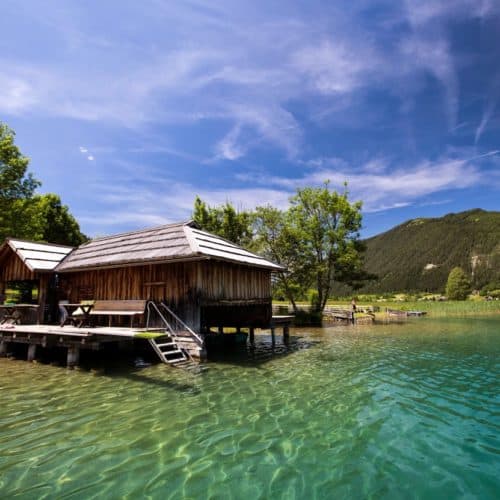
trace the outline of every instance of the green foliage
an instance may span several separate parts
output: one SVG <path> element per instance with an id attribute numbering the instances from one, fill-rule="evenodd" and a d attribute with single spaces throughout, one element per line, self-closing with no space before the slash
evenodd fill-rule
<path id="1" fill-rule="evenodd" d="M 341 194 L 330 190 L 327 183 L 321 188 L 306 187 L 298 190 L 296 195 L 290 199 L 290 209 L 283 211 L 269 206 L 256 208 L 255 221 L 256 249 L 272 260 L 283 266 L 284 270 L 277 273 L 275 290 L 288 299 L 297 313 L 296 301 L 309 295 L 313 312 L 323 311 L 334 280 L 347 281 L 362 276 L 361 246 L 358 238 L 361 225 L 361 203 L 349 203 L 347 192 Z"/>
<path id="2" fill-rule="evenodd" d="M 16 236 L 15 229 L 19 224 L 23 217 L 22 207 L 24 207 L 23 202 L 31 197 L 36 189 L 40 184 L 27 170 L 30 159 L 22 155 L 19 149 L 15 144 L 15 134 L 7 125 L 0 123 L 0 240 L 4 239 L 8 236 Z"/>
<path id="3" fill-rule="evenodd" d="M 316 311 L 309 311 L 302 309 L 298 309 L 294 314 L 294 326 L 321 326 L 322 322 L 322 312 Z"/>
<path id="4" fill-rule="evenodd" d="M 308 187 L 298 190 L 295 196 L 290 199 L 291 205 L 289 212 L 289 222 L 300 244 L 295 248 L 312 279 L 311 285 L 317 292 L 317 297 L 312 305 L 314 311 L 323 311 L 329 296 L 334 280 L 341 281 L 350 281 L 354 275 L 362 276 L 362 260 L 361 255 L 362 247 L 359 241 L 359 231 L 361 227 L 361 202 L 349 203 L 347 190 L 341 194 L 330 190 L 327 181 L 322 188 L 314 188 Z"/>
<path id="5" fill-rule="evenodd" d="M 252 214 L 245 211 L 237 211 L 230 202 L 220 206 L 214 207 L 210 207 L 197 195 L 194 205 L 193 220 L 204 230 L 222 237 L 240 246 L 247 247 L 251 244 L 253 235 L 252 228 Z"/>
<path id="6" fill-rule="evenodd" d="M 77 246 L 85 242 L 88 238 L 81 232 L 78 224 L 74 217 L 70 214 L 67 206 L 62 204 L 59 196 L 53 194 L 37 195 L 31 200 L 33 236 L 36 240 L 71 246 Z"/>
<path id="7" fill-rule="evenodd" d="M 455 267 L 450 272 L 446 286 L 446 296 L 451 300 L 465 300 L 469 294 L 471 290 L 471 284 L 469 279 L 463 270 L 459 267 Z"/>
<path id="8" fill-rule="evenodd" d="M 362 293 L 381 293 L 394 291 L 443 293 L 450 271 L 455 267 L 461 267 L 470 278 L 474 289 L 480 289 L 487 284 L 500 278 L 500 212 L 488 212 L 478 209 L 437 218 L 412 220 L 365 241 L 367 248 L 365 259 L 366 271 L 379 275 L 379 279 L 362 287 Z M 335 292 L 348 295 L 343 289 Z"/>
<path id="9" fill-rule="evenodd" d="M 347 191 L 341 194 L 329 189 L 328 182 L 321 188 L 308 187 L 297 190 L 297 194 L 290 199 L 290 208 L 284 211 L 270 206 L 257 207 L 255 212 L 236 212 L 230 203 L 217 207 L 210 207 L 198 197 L 195 199 L 193 218 L 202 228 L 262 254 L 271 260 L 283 266 L 283 270 L 277 272 L 273 284 L 273 297 L 289 300 L 297 312 L 296 301 L 305 297 L 309 289 L 313 289 L 313 312 L 321 312 L 324 308 L 334 280 L 353 283 L 365 278 L 362 266 L 361 253 L 364 247 L 359 240 L 359 230 L 361 226 L 361 202 L 349 203 Z"/>
<path id="10" fill-rule="evenodd" d="M 295 312 L 297 309 L 295 301 L 305 296 L 311 282 L 310 265 L 301 253 L 302 243 L 300 236 L 293 224 L 289 213 L 270 206 L 256 208 L 254 216 L 254 224 L 255 236 L 254 247 L 263 255 L 285 268 L 276 274 L 276 279 L 273 285 L 273 296 L 287 298 L 292 304 Z"/>
<path id="11" fill-rule="evenodd" d="M 14 143 L 15 133 L 5 125 L 0 123 L 0 242 L 8 236 L 36 241 L 43 241 L 65 245 L 76 246 L 87 240 L 86 236 L 81 233 L 78 223 L 69 212 L 68 207 L 62 204 L 59 196 L 53 194 L 35 195 L 35 190 L 40 184 L 27 170 L 29 162 L 28 158 L 22 155 L 19 149 Z"/>

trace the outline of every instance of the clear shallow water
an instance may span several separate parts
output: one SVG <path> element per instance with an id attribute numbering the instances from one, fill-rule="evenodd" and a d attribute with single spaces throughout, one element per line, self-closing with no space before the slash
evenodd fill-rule
<path id="1" fill-rule="evenodd" d="M 69 371 L 60 367 L 0 359 L 0 497 L 7 498 L 363 498 L 499 498 L 500 482 L 500 319 L 437 320 L 428 318 L 401 325 L 296 330 L 292 353 L 270 357 L 269 337 L 259 336 L 255 358 L 211 363 L 197 375 L 159 365 L 138 371 L 126 367 L 96 374 L 88 371 Z"/>

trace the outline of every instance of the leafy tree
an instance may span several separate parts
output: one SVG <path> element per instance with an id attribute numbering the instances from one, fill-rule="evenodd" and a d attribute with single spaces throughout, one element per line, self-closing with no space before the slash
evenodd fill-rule
<path id="1" fill-rule="evenodd" d="M 35 239 L 58 244 L 73 246 L 78 246 L 89 239 L 81 232 L 78 223 L 75 218 L 71 215 L 67 206 L 62 204 L 59 196 L 55 194 L 51 193 L 33 197 L 35 221 L 38 221 L 38 232 Z"/>
<path id="2" fill-rule="evenodd" d="M 363 270 L 362 254 L 364 247 L 358 237 L 361 226 L 361 202 L 349 203 L 347 190 L 341 194 L 330 190 L 328 181 L 322 188 L 307 187 L 299 190 L 290 200 L 291 207 L 285 212 L 271 206 L 258 207 L 254 213 L 236 212 L 230 203 L 217 207 L 210 207 L 198 197 L 195 201 L 193 218 L 202 228 L 262 254 L 285 268 L 277 273 L 273 287 L 274 294 L 284 296 L 290 301 L 295 311 L 297 300 L 304 297 L 310 289 L 314 290 L 313 312 L 319 313 L 323 311 L 334 281 L 341 281 L 355 287 L 368 277 Z"/>
<path id="3" fill-rule="evenodd" d="M 198 196 L 195 198 L 193 217 L 194 221 L 204 230 L 220 236 L 240 246 L 247 247 L 251 245 L 253 236 L 252 225 L 253 216 L 250 212 L 242 211 L 237 211 L 229 201 L 223 205 L 212 207 L 208 205 Z"/>
<path id="4" fill-rule="evenodd" d="M 471 290 L 471 283 L 469 279 L 461 267 L 454 267 L 451 271 L 448 277 L 446 288 L 446 296 L 451 300 L 465 300 L 470 292 Z"/>
<path id="5" fill-rule="evenodd" d="M 328 180 L 323 187 L 317 188 L 308 187 L 298 190 L 296 195 L 290 199 L 289 221 L 300 243 L 296 248 L 313 281 L 312 286 L 318 293 L 312 311 L 319 312 L 323 311 L 330 293 L 334 280 L 343 281 L 351 281 L 362 278 L 362 260 L 361 256 L 362 246 L 359 239 L 362 219 L 361 212 L 361 202 L 349 203 L 347 190 L 342 193 L 338 193 L 329 189 Z"/>
<path id="6" fill-rule="evenodd" d="M 270 206 L 257 207 L 254 220 L 255 234 L 255 248 L 269 259 L 283 266 L 284 269 L 276 273 L 277 278 L 273 284 L 273 295 L 285 297 L 290 301 L 295 313 L 298 309 L 295 301 L 305 296 L 311 282 L 310 267 L 304 260 L 300 248 L 302 242 L 290 219 L 290 214 Z"/>
<path id="7" fill-rule="evenodd" d="M 22 214 L 19 210 L 23 207 L 22 201 L 29 199 L 40 184 L 27 170 L 29 162 L 29 158 L 23 156 L 19 149 L 15 144 L 15 133 L 6 125 L 0 122 L 0 241 L 6 237 L 15 235 L 14 227 L 19 225 L 19 219 L 22 219 Z"/>
<path id="8" fill-rule="evenodd" d="M 362 254 L 364 247 L 359 238 L 359 230 L 361 226 L 361 202 L 349 203 L 347 191 L 342 194 L 330 190 L 327 183 L 321 188 L 308 187 L 298 190 L 296 195 L 290 199 L 291 207 L 285 212 L 272 207 L 257 207 L 255 218 L 255 229 L 257 249 L 272 260 L 284 266 L 285 270 L 277 273 L 275 292 L 279 292 L 286 296 L 296 312 L 296 301 L 305 296 L 308 291 L 313 299 L 313 312 L 322 313 L 334 282 L 339 281 L 355 286 L 359 286 L 359 282 L 368 278 L 363 269 Z"/>
<path id="9" fill-rule="evenodd" d="M 9 236 L 26 239 L 77 246 L 88 239 L 80 231 L 78 223 L 69 212 L 68 207 L 62 204 L 59 196 L 55 194 L 34 195 L 36 188 L 40 186 L 40 182 L 35 179 L 31 173 L 27 173 L 29 158 L 23 156 L 14 142 L 15 134 L 8 126 L 0 123 L 0 241 Z"/>

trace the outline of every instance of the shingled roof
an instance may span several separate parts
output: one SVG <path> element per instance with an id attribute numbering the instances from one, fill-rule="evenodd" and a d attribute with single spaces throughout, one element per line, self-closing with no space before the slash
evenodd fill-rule
<path id="1" fill-rule="evenodd" d="M 248 251 L 224 239 L 206 232 L 199 230 L 194 222 L 188 222 L 166 225 L 154 228 L 126 233 L 95 239 L 78 247 L 56 267 L 56 272 L 67 272 L 91 269 L 118 267 L 129 265 L 141 265 L 147 263 L 164 263 L 178 261 L 213 259 L 227 261 L 274 270 L 282 270 L 281 266 Z"/>
<path id="2" fill-rule="evenodd" d="M 73 247 L 35 242 L 26 241 L 22 240 L 9 238 L 0 247 L 0 258 L 7 252 L 9 248 L 20 258 L 30 271 L 37 272 L 46 272 L 53 271 L 57 265 L 73 250 Z"/>

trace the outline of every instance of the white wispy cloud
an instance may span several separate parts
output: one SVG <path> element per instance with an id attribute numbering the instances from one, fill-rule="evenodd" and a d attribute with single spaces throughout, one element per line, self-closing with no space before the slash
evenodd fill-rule
<path id="1" fill-rule="evenodd" d="M 393 160 L 371 159 L 360 165 L 352 166 L 338 158 L 324 158 L 302 176 L 293 178 L 276 176 L 267 176 L 257 170 L 253 173 L 237 174 L 233 177 L 251 187 L 219 188 L 203 187 L 164 176 L 159 178 L 144 165 L 132 163 L 120 163 L 120 181 L 111 184 L 104 178 L 96 178 L 92 189 L 96 197 L 95 209 L 88 206 L 89 211 L 79 216 L 93 234 L 102 233 L 102 228 L 107 227 L 110 232 L 126 223 L 138 228 L 150 225 L 187 220 L 191 217 L 195 195 L 199 196 L 210 205 L 219 205 L 229 201 L 239 209 L 249 209 L 268 204 L 284 209 L 297 188 L 308 186 L 321 186 L 328 179 L 332 189 L 343 191 L 347 181 L 350 200 L 362 200 L 364 213 L 373 213 L 416 205 L 423 206 L 449 203 L 449 197 L 428 200 L 430 195 L 434 197 L 452 190 L 459 190 L 484 183 L 477 161 L 496 161 L 497 156 L 490 152 L 479 156 L 458 158 L 446 157 L 431 161 L 427 160 L 395 169 L 391 167 Z M 110 170 L 96 175 L 116 177 Z M 99 214 L 104 208 L 105 215 L 103 219 Z M 328 167 L 342 165 L 342 169 Z"/>
<path id="2" fill-rule="evenodd" d="M 238 144 L 238 140 L 241 130 L 241 125 L 237 124 L 230 130 L 226 136 L 217 143 L 215 148 L 216 154 L 216 159 L 236 160 L 241 157 L 245 154 L 245 150 L 241 144 Z"/>
<path id="3" fill-rule="evenodd" d="M 335 168 L 330 170 L 327 159 L 322 160 L 319 167 L 299 178 L 292 178 L 272 176 L 263 178 L 257 174 L 253 177 L 252 182 L 275 186 L 282 188 L 290 195 L 298 188 L 309 185 L 321 186 L 328 179 L 331 184 L 332 188 L 343 191 L 346 181 L 351 199 L 359 199 L 363 201 L 365 212 L 373 212 L 408 206 L 425 197 L 449 190 L 463 189 L 481 184 L 484 180 L 478 167 L 475 163 L 476 158 L 442 158 L 435 161 L 427 160 L 395 169 L 391 162 L 380 159 L 370 160 L 364 164 L 341 169 Z M 337 165 L 340 161 L 334 157 L 332 164 Z"/>
<path id="4" fill-rule="evenodd" d="M 18 76 L 12 76 L 0 73 L 0 111 L 9 114 L 16 115 L 31 110 L 37 103 L 38 98 L 35 90 L 27 78 L 20 75 Z"/>
<path id="5" fill-rule="evenodd" d="M 498 100 L 500 93 L 500 73 L 497 73 L 496 77 L 495 77 L 487 94 L 485 106 L 482 115 L 480 122 L 476 129 L 475 133 L 474 142 L 477 145 L 482 135 L 486 129 L 489 123 L 493 116 L 497 106 Z"/>
<path id="6" fill-rule="evenodd" d="M 367 83 L 367 74 L 379 66 L 378 55 L 368 46 L 349 46 L 346 40 L 335 40 L 327 39 L 316 45 L 307 46 L 298 50 L 292 57 L 292 65 L 309 81 L 309 86 L 323 94 L 340 94 L 351 93 Z"/>
<path id="7" fill-rule="evenodd" d="M 401 45 L 401 51 L 407 62 L 404 65 L 409 73 L 414 73 L 416 67 L 420 68 L 432 75 L 439 81 L 444 90 L 447 115 L 450 130 L 455 127 L 457 118 L 459 103 L 459 85 L 453 58 L 447 41 L 442 39 L 435 39 L 419 36 L 415 36 L 404 41 Z"/>
<path id="8" fill-rule="evenodd" d="M 296 157 L 303 151 L 305 122 L 322 114 L 333 120 L 345 120 L 350 113 L 346 106 L 357 95 L 362 110 L 364 91 L 373 89 L 395 95 L 403 101 L 410 101 L 418 91 L 415 87 L 420 75 L 432 75 L 444 89 L 444 105 L 451 129 L 455 125 L 460 103 L 460 88 L 457 72 L 457 61 L 450 47 L 447 25 L 452 21 L 489 16 L 498 11 L 497 3 L 485 0 L 410 0 L 389 8 L 392 24 L 375 23 L 375 31 L 362 31 L 358 26 L 357 9 L 350 6 L 322 6 L 328 14 L 322 19 L 318 6 L 313 5 L 308 13 L 287 2 L 278 2 L 271 13 L 264 2 L 254 4 L 219 2 L 163 2 L 151 0 L 144 9 L 136 5 L 119 6 L 128 14 L 118 26 L 86 23 L 80 6 L 68 3 L 49 11 L 35 3 L 23 9 L 24 13 L 54 36 L 62 46 L 60 59 L 42 58 L 15 62 L 3 59 L 0 66 L 8 69 L 0 78 L 0 112 L 11 114 L 33 113 L 109 123 L 126 128 L 145 129 L 153 123 L 166 125 L 195 124 L 201 121 L 216 120 L 227 124 L 227 130 L 215 141 L 207 155 L 226 160 L 239 160 L 252 149 L 273 146 L 290 158 Z M 123 35 L 140 24 L 148 27 L 143 43 L 131 41 Z M 476 131 L 477 143 L 491 116 L 486 111 Z M 119 4 L 102 5 L 105 12 L 111 12 Z M 301 116 L 292 110 L 297 102 L 301 103 Z M 396 24 L 399 31 L 391 31 Z"/>

